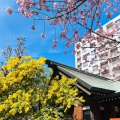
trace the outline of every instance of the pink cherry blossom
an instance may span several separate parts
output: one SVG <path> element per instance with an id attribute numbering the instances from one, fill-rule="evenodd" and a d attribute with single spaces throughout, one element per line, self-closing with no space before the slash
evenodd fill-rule
<path id="1" fill-rule="evenodd" d="M 74 56 L 76 53 L 75 49 L 72 53 Z"/>
<path id="2" fill-rule="evenodd" d="M 43 38 L 47 38 L 46 37 L 44 33 L 41 33 L 41 37 Z"/>
<path id="3" fill-rule="evenodd" d="M 65 52 L 64 50 L 64 54 L 67 54 L 66 50 Z"/>
<path id="4" fill-rule="evenodd" d="M 71 11 L 75 10 L 74 9 L 74 7 L 75 6 L 72 5 L 68 6 L 68 10 Z"/>
<path id="5" fill-rule="evenodd" d="M 46 4 L 46 0 L 40 0 L 42 4 Z"/>
<path id="6" fill-rule="evenodd" d="M 42 7 L 44 9 L 45 8 L 46 0 L 39 0 L 38 3 L 38 10 L 42 10 Z"/>
<path id="7" fill-rule="evenodd" d="M 83 10 L 79 10 L 79 12 L 82 16 L 84 12 L 83 11 Z"/>
<path id="8" fill-rule="evenodd" d="M 70 43 L 72 39 L 68 37 L 67 36 L 67 39 Z"/>
<path id="9" fill-rule="evenodd" d="M 107 7 L 108 9 L 112 7 L 113 5 L 111 2 Z"/>
<path id="10" fill-rule="evenodd" d="M 52 25 L 56 25 L 58 22 L 58 20 L 56 19 L 52 21 Z"/>
<path id="11" fill-rule="evenodd" d="M 30 9 L 30 5 L 26 5 L 26 9 L 29 10 Z"/>
<path id="12" fill-rule="evenodd" d="M 58 3 L 56 2 L 54 2 L 53 5 L 54 8 L 57 8 L 58 7 Z"/>
<path id="13" fill-rule="evenodd" d="M 66 43 L 66 48 L 69 48 L 69 44 L 71 43 L 67 42 Z"/>
<path id="14" fill-rule="evenodd" d="M 116 29 L 120 26 L 116 23 L 113 23 L 113 30 L 115 28 Z"/>
<path id="15" fill-rule="evenodd" d="M 29 13 L 25 11 L 24 14 L 25 17 L 28 18 L 30 17 L 30 14 Z"/>
<path id="16" fill-rule="evenodd" d="M 82 20 L 82 25 L 84 26 L 88 25 L 87 24 L 85 20 Z"/>
<path id="17" fill-rule="evenodd" d="M 55 44 L 51 47 L 54 49 L 58 46 Z"/>
<path id="18" fill-rule="evenodd" d="M 77 44 L 76 47 L 78 50 L 80 48 L 80 44 Z"/>
<path id="19" fill-rule="evenodd" d="M 12 12 L 13 12 L 11 8 L 7 8 L 6 11 L 8 14 L 12 14 Z"/>
<path id="20" fill-rule="evenodd" d="M 113 13 L 110 12 L 106 13 L 107 18 L 111 18 L 112 14 Z"/>
<path id="21" fill-rule="evenodd" d="M 98 21 L 96 24 L 96 26 L 100 26 L 100 22 Z"/>
<path id="22" fill-rule="evenodd" d="M 87 17 L 90 18 L 92 17 L 90 12 L 88 12 Z"/>
<path id="23" fill-rule="evenodd" d="M 90 43 L 95 40 L 100 42 L 100 44 L 98 47 L 105 46 L 102 48 L 96 48 L 97 51 L 96 56 L 107 56 L 106 59 L 108 59 L 108 54 L 107 52 L 102 53 L 104 54 L 99 53 L 99 49 L 100 50 L 102 51 L 107 50 L 111 47 L 115 46 L 115 44 L 108 47 L 109 40 L 104 43 L 103 41 L 105 40 L 103 36 L 111 38 L 114 35 L 119 35 L 117 34 L 116 33 L 116 29 L 117 29 L 119 25 L 114 25 L 112 26 L 112 30 L 109 31 L 103 30 L 103 32 L 97 31 L 95 36 L 93 32 L 96 26 L 97 29 L 100 25 L 100 23 L 102 16 L 100 15 L 105 14 L 102 12 L 105 12 L 107 18 L 111 18 L 112 15 L 116 12 L 117 12 L 119 7 L 116 2 L 120 2 L 120 0 L 112 0 L 114 1 L 108 0 L 102 0 L 98 2 L 97 0 L 86 0 L 83 4 L 82 2 L 84 1 L 80 0 L 66 0 L 62 2 L 42 0 L 15 0 L 18 2 L 16 2 L 19 8 L 18 7 L 18 12 L 22 14 L 24 17 L 29 18 L 33 15 L 34 22 L 37 20 L 41 21 L 45 24 L 46 20 L 51 26 L 55 28 L 55 32 L 56 32 L 58 37 L 58 33 L 59 34 L 61 39 L 65 39 L 66 43 L 65 44 L 67 49 L 71 46 L 69 45 L 75 45 L 76 49 L 83 48 L 83 44 L 86 43 Z M 58 40 L 54 38 L 52 47 L 54 50 L 57 46 Z M 6 11 L 7 13 L 12 14 L 13 10 L 9 7 Z M 86 35 L 80 28 L 81 26 L 87 30 Z M 42 38 L 46 38 L 46 36 L 44 32 L 40 34 Z M 36 29 L 34 25 L 36 23 L 33 23 L 33 26 L 31 26 L 31 29 L 34 30 Z M 83 60 L 91 62 L 92 59 L 86 58 Z M 96 45 L 89 44 L 91 48 L 92 47 L 96 47 Z M 77 42 L 80 41 L 81 43 L 76 45 L 75 43 Z M 90 18 L 94 18 L 93 21 L 93 25 L 92 23 L 92 19 Z M 75 54 L 75 50 L 71 53 Z M 68 52 L 64 51 L 65 55 Z M 57 27 L 60 26 L 60 29 Z M 60 31 L 60 35 L 58 32 Z"/>
<path id="24" fill-rule="evenodd" d="M 80 40 L 80 36 L 77 34 L 75 34 L 75 38 L 79 40 Z"/>
<path id="25" fill-rule="evenodd" d="M 101 14 L 97 11 L 95 14 L 95 16 L 99 16 Z"/>
<path id="26" fill-rule="evenodd" d="M 107 3 L 110 1 L 108 0 L 102 0 Z"/>
<path id="27" fill-rule="evenodd" d="M 92 2 L 92 0 L 88 0 L 88 2 Z"/>
<path id="28" fill-rule="evenodd" d="M 105 52 L 105 56 L 108 56 L 109 55 L 108 52 Z"/>
<path id="29" fill-rule="evenodd" d="M 118 63 L 117 65 L 117 69 L 118 67 L 120 70 L 120 63 Z"/>
<path id="30" fill-rule="evenodd" d="M 74 30 L 74 34 L 78 34 L 78 30 Z"/>
<path id="31" fill-rule="evenodd" d="M 42 8 L 42 6 L 40 5 L 38 5 L 38 10 L 41 10 Z"/>
<path id="32" fill-rule="evenodd" d="M 117 12 L 119 8 L 117 7 L 115 7 L 114 10 L 114 12 Z"/>
<path id="33" fill-rule="evenodd" d="M 87 61 L 87 57 L 83 57 L 83 60 Z"/>
<path id="34" fill-rule="evenodd" d="M 56 40 L 53 40 L 53 43 L 56 44 L 58 43 L 58 40 L 54 39 Z"/>
<path id="35" fill-rule="evenodd" d="M 24 14 L 25 10 L 22 6 L 21 8 L 18 8 L 18 11 L 23 14 Z"/>
<path id="36" fill-rule="evenodd" d="M 20 5 L 21 3 L 22 2 L 17 0 L 16 3 L 16 4 Z"/>
<path id="37" fill-rule="evenodd" d="M 45 6 L 46 11 L 48 11 L 49 13 L 50 9 L 48 6 L 47 6 Z"/>
<path id="38" fill-rule="evenodd" d="M 59 20 L 61 24 L 66 24 L 67 21 L 63 18 L 62 18 L 60 19 Z"/>
<path id="39" fill-rule="evenodd" d="M 30 11 L 29 13 L 29 17 L 33 16 L 34 12 L 35 11 Z"/>
<path id="40" fill-rule="evenodd" d="M 76 41 L 74 41 L 76 40 L 72 41 L 72 45 L 75 45 Z"/>
<path id="41" fill-rule="evenodd" d="M 35 26 L 32 26 L 31 29 L 34 30 L 35 30 Z"/>
<path id="42" fill-rule="evenodd" d="M 62 31 L 61 35 L 60 33 L 60 38 L 67 38 L 65 29 L 64 31 Z"/>

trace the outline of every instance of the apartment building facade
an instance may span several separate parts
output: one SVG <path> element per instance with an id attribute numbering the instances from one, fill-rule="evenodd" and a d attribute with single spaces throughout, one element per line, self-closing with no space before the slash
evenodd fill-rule
<path id="1" fill-rule="evenodd" d="M 119 46 L 120 38 L 120 15 L 118 16 L 104 25 L 100 28 L 95 31 L 96 32 L 102 35 L 104 34 L 104 36 L 109 36 L 109 38 L 115 39 L 119 42 L 114 42 L 114 39 L 113 41 L 109 39 L 102 37 L 99 36 L 93 33 L 92 32 L 92 37 L 89 38 L 88 36 L 84 38 L 80 41 L 75 44 L 75 52 L 76 50 L 75 59 L 75 66 L 77 69 L 84 70 L 84 71 L 96 74 L 113 79 L 116 78 L 120 78 L 120 44 Z M 115 32 L 114 36 L 113 33 L 113 32 Z M 112 35 L 107 35 L 107 34 L 111 34 Z"/>

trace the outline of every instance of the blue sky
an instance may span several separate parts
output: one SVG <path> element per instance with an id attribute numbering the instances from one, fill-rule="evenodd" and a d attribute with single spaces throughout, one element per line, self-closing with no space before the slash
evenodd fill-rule
<path id="1" fill-rule="evenodd" d="M 14 47 L 16 46 L 16 38 L 21 37 L 22 37 L 26 38 L 25 47 L 26 45 L 27 53 L 29 54 L 34 58 L 38 58 L 41 56 L 48 58 L 48 59 L 68 65 L 75 67 L 74 66 L 74 57 L 71 53 L 71 51 L 75 48 L 71 47 L 71 48 L 67 50 L 69 52 L 66 54 L 64 54 L 64 50 L 66 50 L 64 42 L 62 41 L 57 44 L 59 44 L 57 48 L 58 49 L 53 50 L 52 47 L 52 42 L 54 38 L 54 29 L 48 25 L 46 23 L 46 27 L 45 34 L 47 35 L 46 39 L 42 39 L 40 36 L 40 35 L 43 30 L 43 23 L 38 21 L 36 21 L 36 29 L 35 31 L 31 30 L 31 26 L 33 25 L 33 20 L 31 19 L 24 18 L 21 14 L 13 13 L 12 15 L 8 15 L 5 11 L 7 7 L 11 7 L 17 11 L 17 8 L 14 0 L 11 3 L 11 0 L 0 0 L 0 60 L 3 60 L 2 55 L 1 55 L 3 50 L 4 50 L 7 45 L 10 45 Z"/>
<path id="2" fill-rule="evenodd" d="M 73 67 L 75 66 L 74 55 L 73 56 L 71 52 L 75 48 L 72 46 L 68 49 L 65 48 L 65 45 L 64 40 L 60 40 L 60 41 L 58 44 L 58 45 L 57 49 L 52 50 L 52 45 L 54 37 L 54 28 L 46 24 L 45 34 L 47 35 L 46 39 L 42 39 L 40 36 L 43 30 L 43 23 L 39 21 L 36 22 L 36 29 L 35 31 L 31 30 L 31 26 L 33 25 L 33 21 L 30 17 L 30 19 L 24 18 L 21 14 L 17 13 L 13 13 L 12 15 L 8 15 L 5 11 L 7 7 L 10 7 L 17 11 L 17 6 L 15 0 L 0 0 L 0 61 L 4 60 L 3 59 L 2 56 L 2 52 L 8 44 L 14 47 L 16 46 L 16 38 L 21 37 L 22 37 L 26 38 L 25 47 L 26 45 L 27 53 L 29 54 L 34 58 L 38 58 L 41 56 L 45 57 L 51 60 L 65 64 Z M 102 24 L 106 23 L 108 20 L 103 17 Z M 58 28 L 57 26 L 57 35 L 60 30 L 59 26 Z M 67 54 L 64 54 L 64 50 L 67 50 Z M 80 31 L 82 32 L 82 28 Z M 117 15 L 113 16 L 114 17 Z"/>

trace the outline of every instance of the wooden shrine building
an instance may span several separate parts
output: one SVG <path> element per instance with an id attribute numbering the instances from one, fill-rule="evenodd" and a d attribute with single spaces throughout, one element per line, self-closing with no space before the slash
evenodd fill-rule
<path id="1" fill-rule="evenodd" d="M 97 75 L 89 73 L 83 72 L 85 71 L 78 70 L 74 68 L 52 61 L 48 60 L 45 62 L 47 63 L 49 67 L 53 69 L 53 76 L 52 76 L 54 79 L 54 76 L 59 75 L 59 76 L 64 75 L 68 77 L 73 78 L 77 77 L 78 79 L 77 83 L 75 84 L 79 89 L 79 95 L 84 97 L 85 101 L 85 103 L 81 103 L 84 105 L 79 105 L 82 107 L 83 113 L 83 118 L 73 119 L 76 120 L 110 120 L 110 118 L 120 118 L 120 81 L 118 80 L 111 80 L 107 78 Z M 120 119 L 116 119 L 116 120 L 120 120 Z"/>

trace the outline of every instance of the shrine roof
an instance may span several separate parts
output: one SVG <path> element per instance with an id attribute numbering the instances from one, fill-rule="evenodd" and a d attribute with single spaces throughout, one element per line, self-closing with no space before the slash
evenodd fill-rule
<path id="1" fill-rule="evenodd" d="M 46 62 L 49 66 L 49 67 L 53 68 L 56 67 L 60 72 L 68 77 L 75 78 L 75 77 L 79 79 L 78 80 L 77 82 L 85 88 L 91 91 L 96 91 L 106 93 L 115 93 L 113 92 L 117 93 L 120 92 L 120 81 L 116 80 L 117 81 L 113 81 L 105 77 L 90 73 L 80 70 L 77 69 L 63 64 L 49 60 L 46 61 Z"/>

